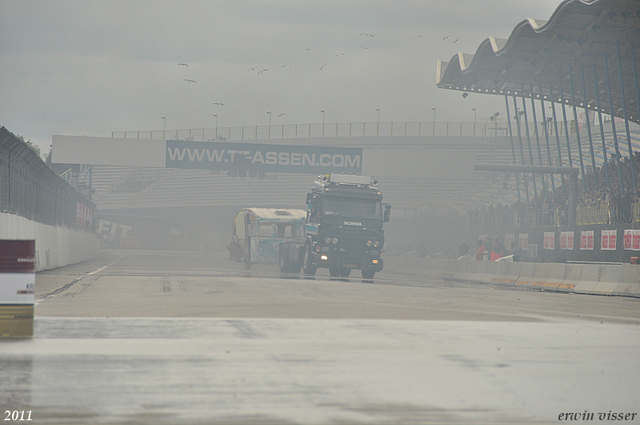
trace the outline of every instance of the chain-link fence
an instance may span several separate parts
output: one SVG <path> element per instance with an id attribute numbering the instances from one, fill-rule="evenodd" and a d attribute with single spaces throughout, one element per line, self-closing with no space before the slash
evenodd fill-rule
<path id="1" fill-rule="evenodd" d="M 94 219 L 95 205 L 80 194 L 46 165 L 44 161 L 25 143 L 4 127 L 0 127 L 0 212 L 18 215 L 40 223 L 55 226 L 92 231 Z"/>

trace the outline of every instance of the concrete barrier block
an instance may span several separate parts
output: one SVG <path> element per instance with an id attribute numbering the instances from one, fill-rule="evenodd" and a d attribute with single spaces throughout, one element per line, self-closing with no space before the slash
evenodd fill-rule
<path id="1" fill-rule="evenodd" d="M 620 282 L 613 290 L 611 295 L 624 296 L 636 297 L 640 297 L 640 285 L 636 283 Z"/>
<path id="2" fill-rule="evenodd" d="M 580 293 L 584 293 L 604 295 L 612 295 L 613 292 L 618 284 L 617 282 L 581 282 L 574 288 L 574 292 Z"/>
<path id="3" fill-rule="evenodd" d="M 592 293 L 598 283 L 599 282 L 593 281 L 578 281 L 578 282 L 574 288 L 573 287 L 573 292 L 580 293 L 586 293 L 584 294 Z"/>
<path id="4" fill-rule="evenodd" d="M 599 282 L 608 282 L 617 283 L 621 282 L 622 272 L 622 267 L 619 265 L 600 265 L 600 277 Z"/>
<path id="5" fill-rule="evenodd" d="M 580 281 L 593 281 L 598 282 L 600 281 L 603 269 L 603 266 L 599 265 L 591 264 L 584 264 L 580 265 L 581 272 Z"/>
<path id="6" fill-rule="evenodd" d="M 549 282 L 550 267 L 550 263 L 534 263 L 534 269 L 529 285 L 535 287 L 546 287 L 550 289 L 555 289 L 561 282 Z"/>
<path id="7" fill-rule="evenodd" d="M 640 265 L 632 265 L 626 264 L 622 266 L 622 271 L 621 282 L 625 282 L 629 283 L 640 284 Z"/>
<path id="8" fill-rule="evenodd" d="M 581 280 L 582 272 L 582 265 L 576 264 L 567 264 L 565 267 L 565 278 L 564 276 L 565 281 L 575 281 L 577 282 Z"/>

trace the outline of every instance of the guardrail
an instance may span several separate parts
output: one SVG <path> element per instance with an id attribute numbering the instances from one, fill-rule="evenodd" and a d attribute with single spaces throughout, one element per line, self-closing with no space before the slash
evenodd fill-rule
<path id="1" fill-rule="evenodd" d="M 316 138 L 357 137 L 508 137 L 508 124 L 505 119 L 495 121 L 469 122 L 364 122 L 342 123 L 321 123 L 253 126 L 166 130 L 128 131 L 112 132 L 112 137 L 125 138 L 157 139 L 195 141 L 215 141 Z M 564 126 L 558 121 L 560 134 L 564 134 Z M 530 127 L 533 128 L 534 124 L 530 122 Z"/>

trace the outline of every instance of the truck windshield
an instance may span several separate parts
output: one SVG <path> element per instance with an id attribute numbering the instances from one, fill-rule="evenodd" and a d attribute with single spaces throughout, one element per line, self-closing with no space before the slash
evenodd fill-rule
<path id="1" fill-rule="evenodd" d="M 322 203 L 322 208 L 324 215 L 339 215 L 344 217 L 381 219 L 381 201 L 374 199 L 358 199 L 342 197 L 324 197 Z"/>

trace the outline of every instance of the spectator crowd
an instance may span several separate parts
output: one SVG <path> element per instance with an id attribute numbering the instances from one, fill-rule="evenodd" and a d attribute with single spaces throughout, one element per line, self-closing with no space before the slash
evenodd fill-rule
<path id="1" fill-rule="evenodd" d="M 635 152 L 629 157 L 621 158 L 619 164 L 620 174 L 613 154 L 607 164 L 596 168 L 594 177 L 594 171 L 586 172 L 584 181 L 579 177 L 577 208 L 606 209 L 607 223 L 627 223 L 633 221 L 633 206 L 640 198 L 640 152 Z M 511 205 L 504 204 L 491 205 L 487 208 L 483 205 L 467 210 L 469 228 L 491 233 L 497 229 L 522 228 L 533 226 L 558 225 L 568 225 L 569 181 L 563 177 L 563 183 L 556 188 L 546 175 L 542 190 L 538 190 L 537 196 L 527 200 L 521 199 Z M 622 178 L 622 191 L 621 188 L 619 174 Z M 636 184 L 634 188 L 634 174 Z"/>

